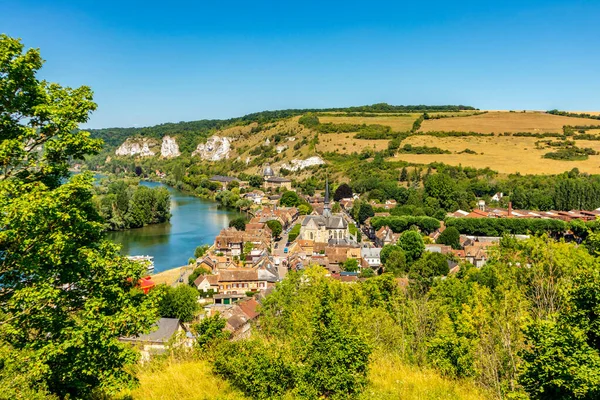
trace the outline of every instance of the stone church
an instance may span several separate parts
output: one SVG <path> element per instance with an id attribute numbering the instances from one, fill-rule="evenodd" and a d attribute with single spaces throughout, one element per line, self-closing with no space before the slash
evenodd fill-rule
<path id="1" fill-rule="evenodd" d="M 322 215 L 307 215 L 302 222 L 300 232 L 299 238 L 305 240 L 311 240 L 318 243 L 327 243 L 332 245 L 349 243 L 351 242 L 347 223 L 342 214 L 332 214 L 331 211 L 329 197 L 329 186 L 327 180 L 326 184 L 324 206 Z"/>

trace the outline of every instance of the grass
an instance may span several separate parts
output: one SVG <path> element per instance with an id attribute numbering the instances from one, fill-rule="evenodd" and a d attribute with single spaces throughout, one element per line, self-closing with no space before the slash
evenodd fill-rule
<path id="1" fill-rule="evenodd" d="M 354 236 L 357 232 L 358 230 L 355 224 L 353 223 L 352 223 L 348 225 L 349 231 L 350 234 Z"/>
<path id="2" fill-rule="evenodd" d="M 396 356 L 385 354 L 386 355 L 375 356 L 370 366 L 369 385 L 359 399 L 367 399 L 394 400 L 398 399 L 407 400 L 477 400 L 491 398 L 474 384 L 468 381 L 460 381 L 448 379 L 443 377 L 433 370 L 425 368 L 421 368 L 405 364 Z"/>
<path id="3" fill-rule="evenodd" d="M 564 125 L 597 125 L 599 120 L 558 116 L 536 112 L 529 112 L 525 113 L 519 112 L 489 112 L 484 114 L 466 117 L 437 119 L 424 121 L 421 126 L 421 131 L 471 131 L 483 133 L 524 132 L 540 133 L 547 132 L 553 132 L 560 133 Z"/>
<path id="4" fill-rule="evenodd" d="M 369 125 L 374 124 L 389 126 L 395 131 L 401 132 L 408 131 L 412 128 L 413 122 L 417 119 L 420 114 L 411 114 L 411 116 L 385 116 L 369 117 L 347 116 L 334 117 L 332 116 L 320 116 L 319 119 L 321 123 L 328 123 L 330 122 L 336 124 L 346 123 L 355 124 L 365 124 Z"/>
<path id="5" fill-rule="evenodd" d="M 159 365 L 141 369 L 137 376 L 140 384 L 138 388 L 130 392 L 123 393 L 124 398 L 128 396 L 135 400 L 166 400 L 170 399 L 191 400 L 206 400 L 210 399 L 229 400 L 242 400 L 247 399 L 241 392 L 231 387 L 228 382 L 213 374 L 210 364 L 206 361 L 177 361 L 167 360 Z"/>
<path id="6" fill-rule="evenodd" d="M 600 170 L 600 156 L 591 156 L 586 160 L 576 162 L 541 158 L 549 149 L 536 149 L 535 142 L 540 140 L 534 138 L 505 136 L 483 137 L 456 137 L 436 138 L 425 136 L 414 136 L 407 139 L 402 143 L 408 143 L 414 146 L 434 145 L 443 149 L 449 150 L 454 154 L 399 154 L 393 159 L 423 164 L 428 164 L 432 162 L 441 162 L 451 165 L 459 165 L 481 168 L 488 167 L 501 173 L 544 174 L 555 174 L 570 170 L 575 166 L 583 172 L 598 174 Z M 577 146 L 583 148 L 588 147 L 600 152 L 600 141 L 587 141 L 581 140 L 576 142 Z M 457 154 L 466 148 L 473 150 L 476 154 Z"/>
<path id="7" fill-rule="evenodd" d="M 319 143 L 316 147 L 319 152 L 336 152 L 342 154 L 350 154 L 354 152 L 359 153 L 365 148 L 369 148 L 375 151 L 381 151 L 387 149 L 389 140 L 373 140 L 355 139 L 354 137 L 355 133 L 338 133 L 332 134 L 320 135 L 319 139 Z"/>
<path id="8" fill-rule="evenodd" d="M 369 375 L 369 384 L 359 399 L 422 400 L 435 399 L 478 400 L 490 398 L 472 382 L 453 380 L 441 376 L 433 370 L 406 365 L 396 356 L 387 354 L 373 355 Z M 166 360 L 141 369 L 137 374 L 140 384 L 137 389 L 122 393 L 122 399 L 130 398 L 134 400 L 165 400 L 169 399 L 196 400 L 218 399 L 223 400 L 242 400 L 247 398 L 241 392 L 231 387 L 228 382 L 215 375 L 207 361 L 184 361 Z M 295 396 L 287 395 L 285 399 L 292 400 Z"/>

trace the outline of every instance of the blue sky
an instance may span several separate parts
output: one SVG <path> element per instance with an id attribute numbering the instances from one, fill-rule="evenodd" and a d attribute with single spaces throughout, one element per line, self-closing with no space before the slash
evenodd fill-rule
<path id="1" fill-rule="evenodd" d="M 256 1 L 64 1 L 0 0 L 0 32 L 22 38 L 26 47 L 39 47 L 46 62 L 40 76 L 68 86 L 91 85 L 99 107 L 90 120 L 89 127 L 144 126 L 165 122 L 234 117 L 257 111 L 290 108 L 335 107 L 386 102 L 392 104 L 464 104 L 486 109 L 537 109 L 600 110 L 600 1 L 503 1 L 419 2 L 383 1 L 375 2 L 335 1 L 274 2 Z"/>

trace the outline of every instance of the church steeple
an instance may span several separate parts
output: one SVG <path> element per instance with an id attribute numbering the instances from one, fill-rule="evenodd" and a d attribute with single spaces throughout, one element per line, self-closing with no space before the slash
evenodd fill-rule
<path id="1" fill-rule="evenodd" d="M 325 196 L 324 200 L 324 204 L 323 215 L 326 217 L 331 217 L 330 203 L 329 198 L 329 189 L 328 178 L 326 178 Z"/>

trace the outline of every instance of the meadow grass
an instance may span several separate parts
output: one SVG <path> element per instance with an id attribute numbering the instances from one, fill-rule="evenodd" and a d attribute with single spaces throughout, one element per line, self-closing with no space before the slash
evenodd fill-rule
<path id="1" fill-rule="evenodd" d="M 431 131 L 470 131 L 482 133 L 526 132 L 539 133 L 550 132 L 557 133 L 561 133 L 564 125 L 597 125 L 599 120 L 559 116 L 537 112 L 494 112 L 466 117 L 435 119 L 423 121 L 420 131 L 424 132 Z"/>
<path id="2" fill-rule="evenodd" d="M 504 136 L 484 137 L 448 137 L 440 138 L 428 136 L 413 136 L 406 139 L 403 143 L 415 146 L 435 146 L 452 152 L 454 154 L 398 154 L 392 159 L 407 161 L 412 163 L 427 164 L 434 162 L 441 162 L 451 165 L 459 165 L 481 168 L 488 167 L 501 173 L 544 174 L 555 174 L 570 170 L 576 166 L 582 172 L 600 174 L 600 156 L 589 156 L 588 160 L 578 161 L 569 161 L 545 159 L 541 156 L 553 150 L 546 148 L 536 148 L 535 143 L 541 140 L 536 138 Z M 589 141 L 579 140 L 575 142 L 578 147 L 589 147 L 600 152 L 600 141 Z M 478 154 L 457 154 L 467 148 L 476 152 Z"/>
<path id="3" fill-rule="evenodd" d="M 436 399 L 477 400 L 490 398 L 472 382 L 448 379 L 441 376 L 435 371 L 405 364 L 397 356 L 389 354 L 374 354 L 370 365 L 368 386 L 358 398 L 362 400 L 371 399 L 431 400 Z M 233 388 L 224 380 L 214 374 L 208 361 L 202 360 L 181 360 L 167 359 L 139 369 L 137 376 L 141 385 L 137 389 L 123 393 L 121 399 L 146 400 L 167 400 L 171 399 L 190 400 L 206 400 L 210 399 L 229 400 L 240 400 L 247 399 L 241 392 Z M 285 398 L 287 400 L 298 399 L 289 393 Z"/>

